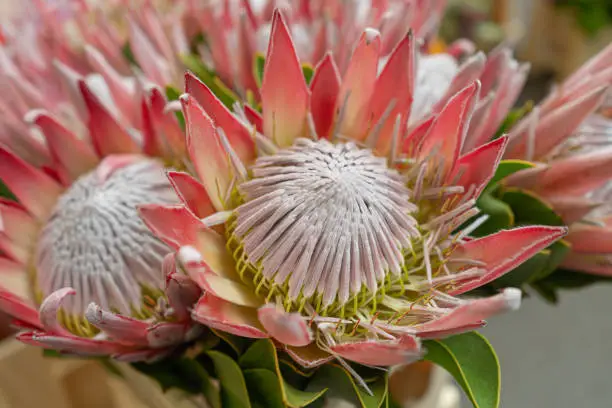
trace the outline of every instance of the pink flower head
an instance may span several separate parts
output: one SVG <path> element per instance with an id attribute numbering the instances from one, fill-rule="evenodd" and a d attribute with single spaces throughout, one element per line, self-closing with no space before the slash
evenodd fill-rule
<path id="1" fill-rule="evenodd" d="M 315 366 L 335 357 L 369 365 L 389 366 L 421 358 L 421 339 L 443 337 L 481 327 L 487 317 L 519 307 L 521 292 L 511 288 L 491 298 L 469 299 L 457 297 L 506 273 L 565 234 L 565 228 L 534 226 L 502 231 L 476 240 L 467 236 L 482 220 L 464 225 L 479 213 L 474 201 L 494 173 L 508 140 L 504 137 L 482 145 L 471 140 L 469 130 L 483 85 L 476 80 L 454 93 L 438 113 L 414 129 L 408 128 L 415 83 L 416 44 L 413 35 L 406 35 L 391 51 L 383 68 L 379 69 L 385 51 L 379 32 L 368 28 L 361 34 L 342 76 L 330 53 L 316 66 L 310 85 L 306 83 L 290 31 L 280 12 L 274 13 L 261 88 L 262 113 L 248 106 L 237 106 L 232 113 L 192 74 L 186 76 L 187 93 L 180 98 L 187 129 L 187 144 L 195 177 L 178 172 L 168 175 L 184 205 L 175 206 L 151 205 L 140 208 L 145 222 L 163 241 L 177 250 L 178 266 L 205 292 L 192 312 L 193 318 L 215 329 L 250 338 L 271 337 L 303 366 Z"/>
<path id="2" fill-rule="evenodd" d="M 610 119 L 606 117 L 606 96 L 612 83 L 612 46 L 609 46 L 589 61 L 559 86 L 521 122 L 509 134 L 509 146 L 504 157 L 530 160 L 538 164 L 533 168 L 524 170 L 511 176 L 507 184 L 533 191 L 549 203 L 570 227 L 567 239 L 572 244 L 572 252 L 564 259 L 563 267 L 597 274 L 610 275 L 612 271 L 612 221 L 608 202 L 610 198 L 610 181 L 612 177 L 612 150 L 610 146 Z"/>
<path id="3" fill-rule="evenodd" d="M 202 329 L 190 319 L 188 308 L 200 295 L 200 289 L 183 276 L 176 274 L 171 249 L 153 236 L 139 217 L 137 207 L 142 204 L 157 203 L 173 204 L 179 201 L 165 174 L 166 167 L 182 168 L 186 149 L 183 134 L 175 115 L 165 111 L 166 100 L 160 89 L 146 81 L 124 78 L 101 53 L 88 46 L 83 49 L 69 47 L 61 33 L 63 19 L 75 17 L 69 10 L 50 14 L 46 3 L 37 8 L 40 20 L 26 20 L 24 24 L 36 31 L 28 39 L 9 34 L 0 50 L 1 78 L 4 92 L 1 97 L 0 178 L 16 196 L 18 202 L 0 199 L 0 274 L 22 274 L 29 282 L 31 299 L 0 288 L 0 308 L 13 316 L 24 331 L 18 338 L 24 342 L 78 355 L 111 355 L 124 360 L 148 360 L 165 356 L 182 343 L 193 339 Z M 46 40 L 53 40 L 60 48 L 46 48 Z M 31 34 L 24 28 L 24 36 Z"/>

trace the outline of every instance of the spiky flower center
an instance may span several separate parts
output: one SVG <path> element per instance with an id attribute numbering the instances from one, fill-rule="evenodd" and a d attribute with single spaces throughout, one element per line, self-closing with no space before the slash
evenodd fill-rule
<path id="1" fill-rule="evenodd" d="M 292 147 L 258 159 L 252 169 L 252 178 L 239 186 L 239 191 L 245 202 L 236 209 L 234 220 L 229 223 L 230 248 L 238 258 L 239 269 L 255 271 L 255 283 L 258 288 L 265 287 L 269 297 L 280 296 L 283 303 L 311 304 L 318 310 L 334 304 L 344 305 L 352 298 L 359 296 L 369 299 L 393 277 L 398 277 L 404 273 L 406 252 L 410 252 L 419 235 L 416 220 L 410 215 L 418 209 L 410 200 L 410 192 L 398 172 L 387 167 L 386 159 L 375 156 L 369 149 L 361 149 L 353 143 L 333 144 L 325 140 L 315 141 L 300 138 Z"/>
<path id="2" fill-rule="evenodd" d="M 78 293 L 64 304 L 66 313 L 75 316 L 82 316 L 90 302 L 94 302 L 108 310 L 114 310 L 126 315 L 144 317 L 143 299 L 147 293 L 154 296 L 163 283 L 160 269 L 164 256 L 171 250 L 153 236 L 138 216 L 137 206 L 150 203 L 175 203 L 175 196 L 160 164 L 153 160 L 144 159 L 115 170 L 111 173 L 98 169 L 79 178 L 59 200 L 47 224 L 41 232 L 35 258 L 35 286 L 38 297 L 42 298 L 63 287 L 73 287 Z"/>

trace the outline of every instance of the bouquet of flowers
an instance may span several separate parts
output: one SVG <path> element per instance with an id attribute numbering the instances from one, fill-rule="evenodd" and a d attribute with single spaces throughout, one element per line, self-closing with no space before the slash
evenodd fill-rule
<path id="1" fill-rule="evenodd" d="M 538 105 L 512 110 L 529 72 L 503 44 L 487 56 L 462 39 L 437 54 L 431 46 L 445 5 L 445 0 L 296 1 L 114 1 L 97 4 L 67 0 L 54 2 L 34 1 L 27 14 L 2 27 L 0 121 L 0 178 L 6 186 L 0 204 L 0 274 L 24 274 L 32 293 L 27 299 L 0 288 L 0 309 L 13 316 L 20 341 L 46 349 L 48 354 L 97 358 L 110 367 L 117 361 L 129 363 L 161 384 L 198 397 L 205 407 L 319 407 L 345 401 L 359 407 L 397 406 L 387 384 L 399 367 L 426 359 L 449 370 L 477 408 L 498 407 L 501 373 L 492 346 L 476 331 L 493 315 L 517 309 L 524 294 L 535 291 L 554 301 L 559 287 L 592 282 L 610 273 L 611 230 L 606 203 L 612 151 L 602 146 L 610 129 L 605 97 L 611 78 L 612 47 L 601 52 Z"/>

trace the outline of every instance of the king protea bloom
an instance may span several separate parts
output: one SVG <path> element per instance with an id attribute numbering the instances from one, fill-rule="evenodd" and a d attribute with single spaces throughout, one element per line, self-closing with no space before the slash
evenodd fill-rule
<path id="1" fill-rule="evenodd" d="M 18 202 L 1 199 L 0 204 L 0 273 L 20 273 L 28 278 L 31 295 L 28 299 L 0 288 L 0 309 L 15 317 L 17 324 L 25 330 L 18 338 L 24 342 L 78 355 L 112 355 L 124 360 L 154 359 L 166 355 L 178 345 L 195 337 L 201 328 L 191 321 L 188 309 L 201 293 L 198 287 L 173 271 L 171 249 L 153 236 L 138 216 L 137 206 L 150 203 L 177 203 L 178 199 L 166 176 L 166 168 L 182 168 L 186 148 L 180 127 L 174 114 L 164 111 L 166 101 L 160 90 L 153 85 L 141 90 L 140 97 L 131 101 L 134 123 L 128 120 L 127 112 L 107 98 L 101 87 L 87 78 L 73 72 L 67 76 L 71 101 L 68 105 L 78 116 L 72 117 L 43 109 L 55 94 L 36 94 L 44 100 L 26 99 L 40 109 L 30 110 L 24 99 L 11 99 L 12 93 L 5 93 L 0 100 L 3 108 L 22 109 L 26 112 L 23 130 L 3 135 L 9 137 L 0 140 L 0 178 L 17 197 Z M 19 71 L 10 71 L 6 78 L 25 87 L 8 88 L 23 96 L 31 89 L 27 82 L 20 82 Z"/>
<path id="2" fill-rule="evenodd" d="M 521 122 L 511 132 L 505 157 L 524 159 L 536 162 L 536 167 L 515 174 L 508 180 L 508 184 L 533 191 L 548 202 L 570 227 L 567 239 L 572 245 L 572 252 L 565 258 L 563 266 L 571 269 L 606 275 L 612 274 L 612 220 L 608 205 L 612 175 L 612 148 L 610 134 L 611 125 L 605 107 L 606 96 L 612 83 L 612 46 L 609 46 L 586 63 L 558 87 Z"/>
<path id="3" fill-rule="evenodd" d="M 186 78 L 187 93 L 180 98 L 187 125 L 187 143 L 196 179 L 185 175 L 182 183 L 173 183 L 184 204 L 142 206 L 141 213 L 148 225 L 162 240 L 177 250 L 177 265 L 205 292 L 191 313 L 195 319 L 215 329 L 250 338 L 271 337 L 303 366 L 315 366 L 333 358 L 371 365 L 390 366 L 422 357 L 420 339 L 442 337 L 478 328 L 489 316 L 519 307 L 521 290 L 510 288 L 491 298 L 467 299 L 457 297 L 504 274 L 565 234 L 565 228 L 534 226 L 504 231 L 476 240 L 468 236 L 481 220 L 465 226 L 478 212 L 474 201 L 494 173 L 507 141 L 504 137 L 467 151 L 466 132 L 481 85 L 475 81 L 454 95 L 430 125 L 407 132 L 414 85 L 415 40 L 410 34 L 402 39 L 391 53 L 382 72 L 377 73 L 382 51 L 380 33 L 368 28 L 360 36 L 342 79 L 331 54 L 318 63 L 309 87 L 306 83 L 290 32 L 281 15 L 275 11 L 261 89 L 262 115 L 247 106 L 232 113 L 205 86 L 189 73 Z"/>

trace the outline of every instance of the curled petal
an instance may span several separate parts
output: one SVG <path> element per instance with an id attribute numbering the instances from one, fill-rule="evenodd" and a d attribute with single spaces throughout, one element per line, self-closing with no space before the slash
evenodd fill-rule
<path id="1" fill-rule="evenodd" d="M 168 173 L 168 177 L 170 181 L 182 202 L 199 218 L 204 218 L 214 213 L 215 211 L 212 201 L 203 185 L 199 183 L 196 179 L 186 173 L 170 171 Z"/>
<path id="2" fill-rule="evenodd" d="M 125 346 L 115 342 L 109 341 L 75 337 L 67 337 L 36 332 L 20 333 L 17 337 L 17 339 L 27 344 L 82 356 L 99 356 L 112 355 L 124 352 L 128 350 Z"/>
<path id="3" fill-rule="evenodd" d="M 467 330 L 472 330 L 475 326 L 480 324 L 484 320 L 491 316 L 505 312 L 517 310 L 520 306 L 522 294 L 520 289 L 512 288 L 507 288 L 501 293 L 492 297 L 468 301 L 462 305 L 452 310 L 448 313 L 429 322 L 413 327 L 416 329 L 419 336 L 426 336 L 432 332 L 442 333 L 446 335 L 458 334 Z"/>
<path id="4" fill-rule="evenodd" d="M 390 366 L 407 364 L 419 360 L 422 356 L 422 352 L 419 341 L 411 336 L 394 341 L 376 341 L 374 340 L 339 344 L 331 347 L 332 352 L 346 359 L 362 364 L 374 366 Z"/>
<path id="5" fill-rule="evenodd" d="M 64 300 L 67 296 L 76 294 L 76 291 L 72 288 L 62 288 L 52 293 L 44 299 L 40 307 L 39 315 L 43 328 L 50 334 L 55 334 L 65 336 L 73 336 L 61 324 L 58 319 L 58 312 L 60 309 Z"/>
<path id="6" fill-rule="evenodd" d="M 258 308 L 258 317 L 263 326 L 269 334 L 281 343 L 296 347 L 304 347 L 311 343 L 312 339 L 312 333 L 303 317 L 296 313 L 287 313 L 278 309 L 276 305 L 269 304 Z"/>
<path id="7" fill-rule="evenodd" d="M 159 323 L 149 328 L 147 335 L 148 344 L 152 347 L 157 348 L 161 348 L 179 344 L 184 340 L 188 326 L 184 323 L 180 323 L 162 322 L 164 323 Z"/>
<path id="8" fill-rule="evenodd" d="M 265 338 L 269 337 L 258 320 L 256 309 L 239 306 L 216 297 L 206 292 L 201 298 L 192 313 L 194 320 L 210 327 L 236 335 L 251 338 Z"/>
<path id="9" fill-rule="evenodd" d="M 295 361 L 303 367 L 308 368 L 314 368 L 333 360 L 334 356 L 324 351 L 312 342 L 310 345 L 303 347 L 299 347 L 285 346 L 285 350 L 292 358 Z"/>
<path id="10" fill-rule="evenodd" d="M 112 339 L 120 343 L 130 345 L 139 345 L 144 346 L 148 345 L 147 338 L 147 333 L 148 323 L 106 311 L 94 303 L 90 303 L 86 311 L 86 318 L 90 323 L 108 335 Z"/>

